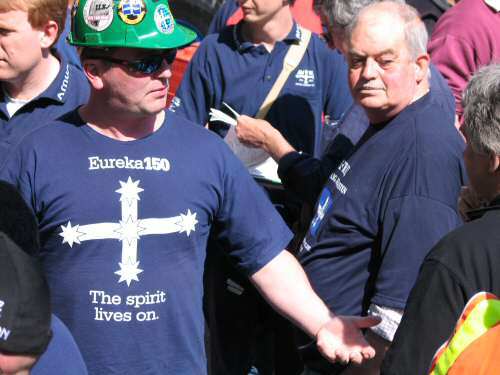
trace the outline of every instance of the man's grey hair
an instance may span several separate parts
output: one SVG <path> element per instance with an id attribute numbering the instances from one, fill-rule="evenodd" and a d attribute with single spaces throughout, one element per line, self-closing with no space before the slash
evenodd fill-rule
<path id="1" fill-rule="evenodd" d="M 464 93 L 462 103 L 463 103 L 464 111 L 462 130 L 466 136 L 468 142 L 474 151 L 481 153 L 500 155 L 500 64 L 497 63 L 486 66 L 477 71 L 470 80 Z"/>
<path id="2" fill-rule="evenodd" d="M 412 58 L 415 59 L 420 55 L 427 53 L 428 34 L 425 25 L 421 20 L 418 12 L 414 7 L 399 1 L 373 1 L 358 12 L 351 23 L 346 27 L 346 38 L 350 38 L 359 21 L 360 17 L 367 12 L 374 8 L 378 8 L 381 6 L 385 6 L 388 12 L 398 15 L 404 24 L 405 39 L 408 50 Z"/>
<path id="3" fill-rule="evenodd" d="M 345 31 L 348 26 L 352 23 L 359 12 L 365 7 L 373 3 L 379 2 L 382 0 L 320 0 L 318 5 L 318 7 L 325 17 L 330 27 L 336 30 Z M 404 4 L 405 0 L 391 0 L 397 3 Z"/>

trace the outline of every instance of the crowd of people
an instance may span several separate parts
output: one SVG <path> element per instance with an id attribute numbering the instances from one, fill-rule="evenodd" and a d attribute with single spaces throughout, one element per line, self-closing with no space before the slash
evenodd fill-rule
<path id="1" fill-rule="evenodd" d="M 0 375 L 191 375 L 494 374 L 500 366 L 500 235 L 495 230 L 500 220 L 500 3 L 496 0 L 424 1 L 383 0 L 225 0 L 187 68 L 170 106 L 166 102 L 177 50 L 190 45 L 199 35 L 186 24 L 177 22 L 166 0 L 1 0 L 0 15 Z"/>

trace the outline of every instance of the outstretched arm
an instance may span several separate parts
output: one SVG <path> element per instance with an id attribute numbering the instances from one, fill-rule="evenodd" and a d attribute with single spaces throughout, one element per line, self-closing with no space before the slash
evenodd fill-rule
<path id="1" fill-rule="evenodd" d="M 260 292 L 271 304 L 278 311 L 293 322 L 312 337 L 316 338 L 318 349 L 325 358 L 332 362 L 349 362 L 360 363 L 375 356 L 375 351 L 364 339 L 361 329 L 379 324 L 379 319 L 372 317 L 351 317 L 335 316 L 313 290 L 302 268 L 296 259 L 287 251 L 283 251 L 260 270 L 250 277 Z"/>

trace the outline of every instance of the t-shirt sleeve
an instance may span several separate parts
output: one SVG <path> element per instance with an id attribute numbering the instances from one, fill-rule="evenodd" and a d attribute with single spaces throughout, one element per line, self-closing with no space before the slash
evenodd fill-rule
<path id="1" fill-rule="evenodd" d="M 452 272 L 439 262 L 434 260 L 427 260 L 423 265 L 416 284 L 409 297 L 408 304 L 393 342 L 386 355 L 380 373 L 387 375 L 419 375 L 428 373 L 432 358 L 439 348 L 452 334 L 457 320 L 465 304 L 465 291 L 457 281 Z"/>
<path id="2" fill-rule="evenodd" d="M 409 293 L 415 282 L 420 267 L 425 257 L 432 247 L 436 245 L 440 239 L 460 224 L 460 219 L 455 209 L 439 201 L 419 196 L 407 196 L 400 198 L 396 198 L 389 201 L 385 210 L 382 215 L 382 228 L 380 236 L 380 254 L 374 254 L 379 260 L 378 271 L 374 287 L 374 293 L 371 302 L 380 305 L 404 310 Z"/>
<path id="3" fill-rule="evenodd" d="M 208 116 L 212 102 L 213 91 L 211 81 L 206 70 L 208 65 L 203 62 L 207 59 L 206 53 L 206 49 L 203 43 L 202 43 L 193 58 L 184 74 L 183 78 L 176 92 L 176 95 L 172 101 L 169 110 L 193 122 L 204 126 L 208 120 Z"/>
<path id="4" fill-rule="evenodd" d="M 236 266 L 245 274 L 249 276 L 255 273 L 286 248 L 292 238 L 292 234 L 261 188 L 254 181 L 238 159 L 228 150 L 228 162 L 225 169 L 224 185 L 220 205 L 214 225 L 217 237 L 222 246 L 236 262 Z"/>

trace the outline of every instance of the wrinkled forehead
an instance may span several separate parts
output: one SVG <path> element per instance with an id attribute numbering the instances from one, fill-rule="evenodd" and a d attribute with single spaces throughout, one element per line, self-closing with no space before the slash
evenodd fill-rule
<path id="1" fill-rule="evenodd" d="M 374 55 L 389 51 L 399 55 L 405 53 L 407 49 L 405 34 L 405 26 L 401 18 L 390 14 L 377 12 L 371 12 L 360 17 L 349 38 L 349 52 L 367 55 Z"/>

